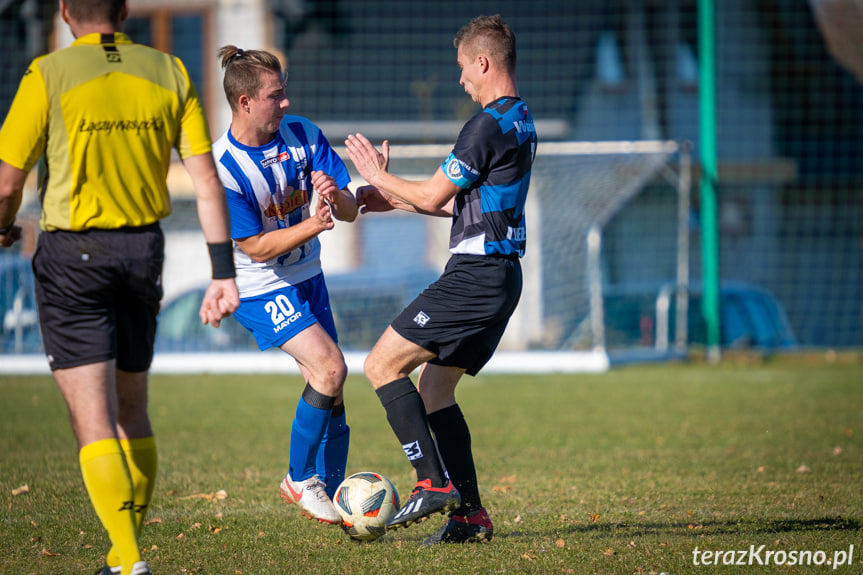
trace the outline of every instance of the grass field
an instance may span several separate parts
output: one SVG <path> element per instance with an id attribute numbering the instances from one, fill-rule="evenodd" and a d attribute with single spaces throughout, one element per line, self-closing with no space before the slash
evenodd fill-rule
<path id="1" fill-rule="evenodd" d="M 482 494 L 495 525 L 495 537 L 489 544 L 420 548 L 416 545 L 444 521 L 440 516 L 369 543 L 353 543 L 340 529 L 311 522 L 279 498 L 278 484 L 286 469 L 291 419 L 303 382 L 288 376 L 237 376 L 153 377 L 151 384 L 151 409 L 160 455 L 160 477 L 141 544 L 154 575 L 170 574 L 543 573 L 571 574 L 696 573 L 863 573 L 863 360 L 860 355 L 831 356 L 832 362 L 812 355 L 761 360 L 727 358 L 719 367 L 700 364 L 633 366 L 598 375 L 484 376 L 463 381 L 458 398 L 471 426 Z M 109 543 L 85 495 L 65 407 L 51 378 L 3 376 L 0 388 L 0 573 L 5 575 L 91 573 L 103 563 Z M 364 379 L 352 375 L 345 390 L 352 442 L 348 471 L 375 470 L 388 476 L 404 496 L 412 489 L 411 469 L 387 424 L 378 400 Z M 812 565 L 775 565 L 782 558 Z"/>

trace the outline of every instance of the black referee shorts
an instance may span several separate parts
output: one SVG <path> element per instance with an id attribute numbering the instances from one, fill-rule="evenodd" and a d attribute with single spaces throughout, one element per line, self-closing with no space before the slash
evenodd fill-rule
<path id="1" fill-rule="evenodd" d="M 400 313 L 390 326 L 403 337 L 437 355 L 428 363 L 463 368 L 471 376 L 476 375 L 492 356 L 518 303 L 522 288 L 522 271 L 518 257 L 481 256 L 454 254 L 449 260 L 441 277 L 427 288 Z"/>
<path id="2" fill-rule="evenodd" d="M 32 263 L 35 276 L 35 290 L 43 342 L 51 370 L 62 369 L 116 359 L 118 369 L 131 372 L 147 371 L 152 361 L 156 330 L 156 320 L 162 296 L 161 276 L 164 256 L 164 237 L 158 223 L 143 227 L 77 232 L 58 231 L 41 233 Z"/>

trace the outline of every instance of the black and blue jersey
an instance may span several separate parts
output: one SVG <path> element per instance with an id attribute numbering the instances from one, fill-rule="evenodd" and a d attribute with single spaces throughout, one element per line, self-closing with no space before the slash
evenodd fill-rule
<path id="1" fill-rule="evenodd" d="M 533 119 L 527 106 L 520 98 L 505 97 L 491 103 L 465 124 L 451 153 L 442 164 L 443 173 L 462 190 L 455 197 L 449 249 L 454 254 L 490 255 L 495 254 L 524 256 L 526 237 L 524 210 L 537 143 L 537 136 Z"/>

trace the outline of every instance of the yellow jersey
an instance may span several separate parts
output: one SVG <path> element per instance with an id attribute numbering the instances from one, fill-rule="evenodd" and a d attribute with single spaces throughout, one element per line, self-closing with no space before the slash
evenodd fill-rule
<path id="1" fill-rule="evenodd" d="M 204 111 L 188 73 L 179 58 L 133 42 L 124 33 L 87 35 L 77 39 L 71 46 L 35 59 L 26 71 L 0 132 L 0 161 L 29 172 L 44 154 L 44 165 L 40 161 L 41 229 L 79 231 L 93 228 L 110 229 L 148 225 L 168 215 L 171 209 L 166 179 L 174 147 L 182 159 L 212 151 L 211 139 Z"/>

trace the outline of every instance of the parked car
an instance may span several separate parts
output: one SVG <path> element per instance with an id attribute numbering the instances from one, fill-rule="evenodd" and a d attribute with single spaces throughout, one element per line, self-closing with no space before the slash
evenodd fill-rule
<path id="1" fill-rule="evenodd" d="M 746 282 L 729 280 L 720 282 L 720 346 L 732 349 L 792 349 L 799 344 L 783 306 L 776 296 L 763 287 Z M 674 284 L 668 283 L 662 286 L 615 286 L 606 289 L 604 296 L 606 332 L 606 344 L 607 348 L 634 346 L 655 346 L 659 341 L 674 342 L 676 338 L 677 299 Z M 687 344 L 692 345 L 705 345 L 707 330 L 702 311 L 702 282 L 693 282 L 689 288 L 687 316 Z M 667 317 L 660 317 L 663 304 L 667 304 Z"/>
<path id="2" fill-rule="evenodd" d="M 327 275 L 326 279 L 340 346 L 344 350 L 369 350 L 392 320 L 415 295 L 440 275 L 432 270 L 410 270 L 406 272 L 385 273 L 381 272 L 340 274 Z M 219 329 L 201 325 L 198 314 L 205 287 L 198 287 L 185 292 L 164 305 L 159 315 L 156 345 L 156 352 L 203 351 L 245 351 L 259 349 L 253 337 L 232 317 L 226 318 Z"/>
<path id="3" fill-rule="evenodd" d="M 246 351 L 258 349 L 256 342 L 249 332 L 231 316 L 224 318 L 217 329 L 201 323 L 199 312 L 206 288 L 202 286 L 184 292 L 163 305 L 158 317 L 155 351 L 161 353 L 230 351 Z"/>

